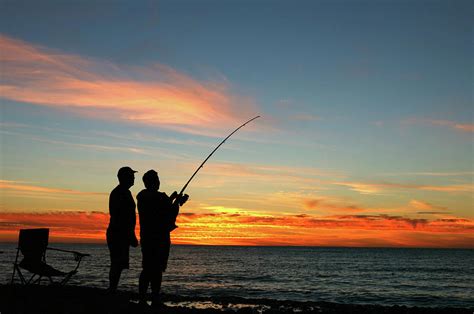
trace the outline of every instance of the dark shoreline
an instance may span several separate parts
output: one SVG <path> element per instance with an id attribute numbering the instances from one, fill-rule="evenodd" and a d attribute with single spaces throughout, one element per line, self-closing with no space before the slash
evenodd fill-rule
<path id="1" fill-rule="evenodd" d="M 60 287 L 56 286 L 38 286 L 0 285 L 0 314 L 35 313 L 151 313 L 149 309 L 144 312 L 137 303 L 137 294 L 125 291 L 119 292 L 115 295 L 108 295 L 104 289 L 75 286 Z M 357 314 L 368 313 L 381 313 L 394 314 L 403 313 L 410 314 L 441 313 L 445 314 L 458 313 L 473 313 L 474 308 L 432 307 L 420 307 L 369 305 L 344 304 L 328 302 L 308 302 L 282 301 L 266 299 L 247 299 L 236 297 L 188 297 L 173 295 L 163 295 L 165 306 L 159 313 L 265 313 L 353 313 Z"/>

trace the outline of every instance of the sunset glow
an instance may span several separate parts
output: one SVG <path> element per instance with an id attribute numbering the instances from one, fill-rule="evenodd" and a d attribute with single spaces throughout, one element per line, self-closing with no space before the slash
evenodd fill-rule
<path id="1" fill-rule="evenodd" d="M 280 4 L 271 15 L 262 4 L 242 9 L 242 17 L 230 8 L 215 4 L 193 10 L 178 10 L 165 1 L 154 14 L 133 3 L 109 6 L 99 2 L 96 11 L 82 10 L 79 3 L 48 2 L 25 10 L 5 2 L 0 22 L 0 242 L 17 242 L 19 229 L 49 227 L 51 242 L 104 242 L 108 219 L 108 194 L 117 184 L 116 171 L 124 165 L 138 170 L 132 192 L 134 198 L 144 187 L 141 177 L 149 168 L 159 171 L 161 190 L 169 194 L 181 187 L 206 156 L 228 134 L 247 119 L 257 115 L 263 116 L 234 135 L 210 160 L 187 188 L 191 200 L 182 208 L 172 239 L 174 244 L 393 247 L 419 247 L 474 248 L 474 194 L 472 80 L 472 51 L 466 26 L 472 22 L 457 17 L 457 8 L 425 5 L 404 11 L 389 10 L 380 3 L 366 10 L 350 3 L 343 9 L 328 2 L 292 6 Z M 377 27 L 373 19 L 390 11 L 383 28 Z M 431 11 L 423 21 L 417 13 Z M 124 21 L 121 10 L 131 12 Z M 455 10 L 455 14 L 443 16 L 446 10 Z M 42 11 L 41 18 L 34 14 L 35 8 Z M 79 30 L 77 36 L 71 36 L 70 30 Z"/>
<path id="2" fill-rule="evenodd" d="M 395 247 L 402 246 L 443 247 L 447 245 L 454 247 L 468 247 L 474 239 L 474 221 L 464 219 L 447 217 L 430 220 L 424 219 L 411 219 L 398 216 L 380 215 L 339 215 L 322 217 L 310 215 L 263 215 L 220 213 L 205 214 L 183 213 L 178 220 L 179 228 L 173 233 L 174 243 L 179 244 L 223 245 L 301 245 L 318 246 Z M 52 212 L 45 214 L 4 214 L 0 215 L 2 237 L 2 241 L 13 241 L 17 239 L 18 233 L 13 227 L 32 228 L 50 227 L 52 241 L 69 242 L 103 242 L 108 221 L 108 215 L 100 212 Z M 436 237 L 436 243 L 431 242 Z"/>

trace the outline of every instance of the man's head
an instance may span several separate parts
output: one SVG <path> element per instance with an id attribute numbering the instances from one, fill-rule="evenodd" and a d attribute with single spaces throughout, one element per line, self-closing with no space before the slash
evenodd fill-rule
<path id="1" fill-rule="evenodd" d="M 135 173 L 138 172 L 134 170 L 129 167 L 123 167 L 119 169 L 117 176 L 120 184 L 129 188 L 134 185 Z"/>
<path id="2" fill-rule="evenodd" d="M 152 170 L 148 170 L 143 176 L 143 180 L 144 184 L 147 189 L 158 190 L 160 186 L 160 182 L 157 171 Z"/>

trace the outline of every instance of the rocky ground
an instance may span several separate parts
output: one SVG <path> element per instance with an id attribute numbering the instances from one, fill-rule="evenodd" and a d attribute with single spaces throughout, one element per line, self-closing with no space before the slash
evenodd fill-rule
<path id="1" fill-rule="evenodd" d="M 74 286 L 61 287 L 57 286 L 36 286 L 0 285 L 0 314 L 41 313 L 112 313 L 211 313 L 260 313 L 264 314 L 279 313 L 357 313 L 408 314 L 441 313 L 450 314 L 461 313 L 472 314 L 474 309 L 444 308 L 427 308 L 398 306 L 356 305 L 323 302 L 304 302 L 282 301 L 263 299 L 248 299 L 228 297 L 224 298 L 200 297 L 186 297 L 170 295 L 163 295 L 163 305 L 158 309 L 154 309 L 148 306 L 143 307 L 138 304 L 136 293 L 126 292 L 120 292 L 114 295 L 110 295 L 103 289 Z"/>

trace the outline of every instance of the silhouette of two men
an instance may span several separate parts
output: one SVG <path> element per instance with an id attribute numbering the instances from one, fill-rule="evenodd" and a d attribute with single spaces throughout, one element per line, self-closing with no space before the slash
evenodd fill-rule
<path id="1" fill-rule="evenodd" d="M 137 202 L 140 221 L 140 241 L 142 253 L 142 271 L 139 278 L 139 289 L 140 301 L 144 303 L 147 290 L 151 282 L 152 294 L 152 304 L 159 305 L 159 293 L 161 288 L 162 274 L 166 269 L 170 250 L 170 232 L 176 228 L 175 222 L 180 208 L 189 198 L 187 194 L 183 195 L 173 192 L 171 196 L 159 191 L 160 183 L 157 171 L 150 170 L 143 175 L 144 188 L 137 196 Z M 122 269 L 129 269 L 129 247 L 138 245 L 134 230 L 136 224 L 135 203 L 129 189 L 134 183 L 134 177 L 135 171 L 128 167 L 122 167 L 118 173 L 119 185 L 111 192 L 109 201 L 110 223 L 107 232 L 107 241 L 110 252 L 111 266 L 109 277 L 109 291 L 116 292 Z"/>

